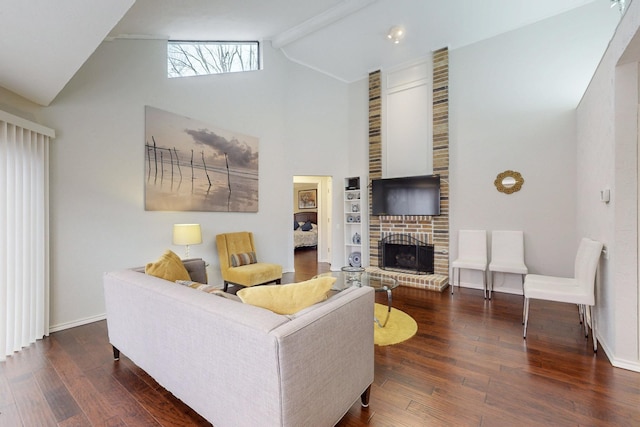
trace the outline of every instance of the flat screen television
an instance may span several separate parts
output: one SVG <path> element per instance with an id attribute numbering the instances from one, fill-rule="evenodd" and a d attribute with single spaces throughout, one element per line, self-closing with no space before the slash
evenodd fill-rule
<path id="1" fill-rule="evenodd" d="M 384 215 L 408 215 L 429 216 L 440 215 L 440 175 L 427 175 L 425 176 L 417 176 L 381 179 L 376 179 L 372 180 L 372 214 L 377 216 Z"/>

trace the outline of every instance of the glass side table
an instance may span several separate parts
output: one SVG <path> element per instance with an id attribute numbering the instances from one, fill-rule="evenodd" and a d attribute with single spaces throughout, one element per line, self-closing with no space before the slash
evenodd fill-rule
<path id="1" fill-rule="evenodd" d="M 332 288 L 335 291 L 341 291 L 353 286 L 368 286 L 374 288 L 375 292 L 385 292 L 387 296 L 387 305 L 388 309 L 384 321 L 381 321 L 374 317 L 374 320 L 379 327 L 386 327 L 392 307 L 392 290 L 397 288 L 399 285 L 396 279 L 388 276 L 367 272 L 363 268 L 355 267 L 344 267 L 338 272 L 332 272 L 320 274 L 314 277 L 323 277 L 327 276 L 336 277 L 337 279 Z"/>
<path id="2" fill-rule="evenodd" d="M 361 277 L 365 270 L 364 268 L 360 267 L 345 266 L 341 268 L 344 278 L 345 283 L 347 287 L 352 286 L 361 286 Z"/>

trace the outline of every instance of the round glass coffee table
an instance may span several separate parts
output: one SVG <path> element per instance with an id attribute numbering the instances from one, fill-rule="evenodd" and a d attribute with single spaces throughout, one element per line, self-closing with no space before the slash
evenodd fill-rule
<path id="1" fill-rule="evenodd" d="M 374 321 L 381 327 L 385 327 L 389 317 L 392 307 L 392 290 L 399 286 L 397 280 L 391 277 L 365 271 L 359 267 L 357 272 L 350 267 L 344 267 L 342 271 L 323 273 L 314 277 L 324 277 L 329 276 L 338 278 L 331 289 L 339 292 L 353 286 L 368 286 L 374 288 L 375 292 L 386 292 L 387 298 L 387 305 L 388 309 L 384 320 L 382 321 L 374 317 Z"/>

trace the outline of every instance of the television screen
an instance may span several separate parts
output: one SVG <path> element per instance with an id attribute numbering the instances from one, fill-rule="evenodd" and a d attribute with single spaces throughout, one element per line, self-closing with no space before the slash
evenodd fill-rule
<path id="1" fill-rule="evenodd" d="M 396 178 L 380 179 L 376 179 L 372 181 L 372 215 L 410 215 L 431 216 L 440 214 L 440 175 L 429 175 L 427 176 L 417 176 Z"/>

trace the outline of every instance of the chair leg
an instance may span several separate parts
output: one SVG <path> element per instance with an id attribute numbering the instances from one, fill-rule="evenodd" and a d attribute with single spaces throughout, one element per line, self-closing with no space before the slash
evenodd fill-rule
<path id="1" fill-rule="evenodd" d="M 582 321 L 584 328 L 585 334 L 585 338 L 588 338 L 588 331 L 589 331 L 587 311 L 588 310 L 587 305 L 580 305 L 580 309 Z"/>
<path id="2" fill-rule="evenodd" d="M 597 352 L 597 348 L 596 327 L 596 322 L 594 314 L 594 309 L 596 308 L 592 306 L 588 306 L 588 309 L 590 313 L 591 323 L 591 327 L 592 337 L 594 352 L 595 353 Z"/>
<path id="3" fill-rule="evenodd" d="M 525 297 L 524 304 L 524 319 L 523 323 L 524 327 L 523 332 L 523 338 L 526 339 L 526 335 L 528 319 L 529 311 L 529 298 Z"/>
<path id="4" fill-rule="evenodd" d="M 224 281 L 224 285 L 223 290 L 225 292 L 227 292 L 228 286 L 229 283 L 226 281 Z"/>
<path id="5" fill-rule="evenodd" d="M 487 282 L 486 287 L 488 288 L 488 292 L 489 300 L 491 300 L 492 293 L 493 287 L 493 281 L 494 277 L 493 272 L 489 271 L 488 273 L 489 277 L 490 280 L 487 280 Z M 486 272 L 485 275 L 486 277 Z"/>
<path id="6" fill-rule="evenodd" d="M 582 324 L 583 324 L 584 320 L 584 308 L 582 305 L 578 305 L 579 313 L 579 323 Z"/>
<path id="7" fill-rule="evenodd" d="M 491 295 L 493 294 L 493 274 L 492 272 L 491 279 L 491 283 L 488 285 L 491 287 L 489 293 L 489 299 L 491 299 Z"/>
<path id="8" fill-rule="evenodd" d="M 484 299 L 487 299 L 487 288 L 488 288 L 486 276 L 486 271 L 482 271 L 483 277 L 483 285 Z"/>
<path id="9" fill-rule="evenodd" d="M 456 269 L 454 266 L 452 269 L 451 292 L 452 296 L 454 293 L 455 279 L 455 275 Z"/>

